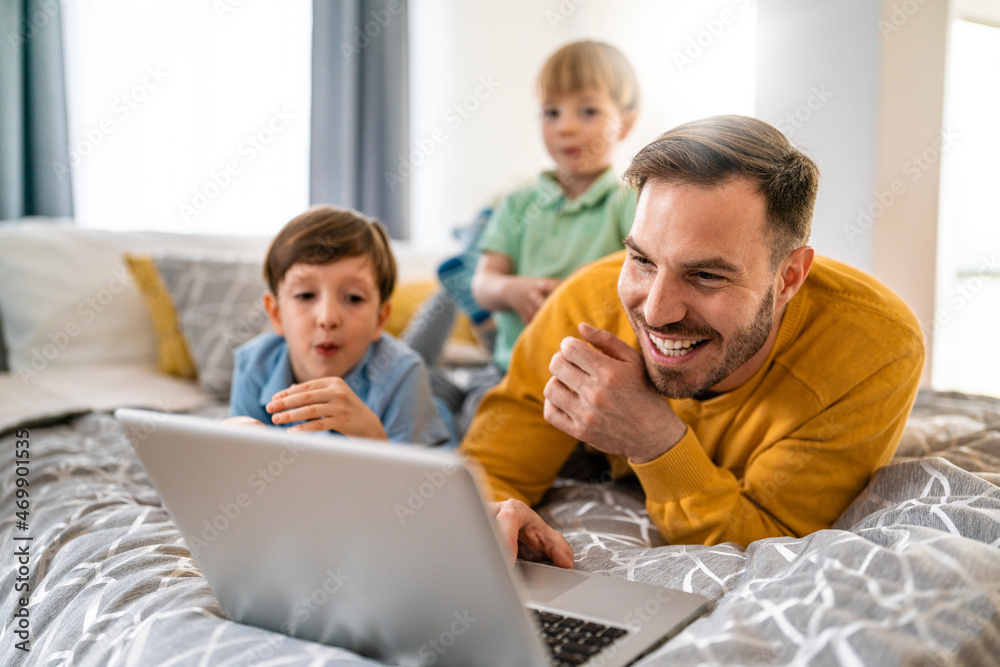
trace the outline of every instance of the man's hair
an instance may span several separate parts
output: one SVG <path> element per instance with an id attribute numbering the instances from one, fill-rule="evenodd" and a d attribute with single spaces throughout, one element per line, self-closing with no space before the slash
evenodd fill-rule
<path id="1" fill-rule="evenodd" d="M 649 180 L 705 186 L 717 186 L 733 178 L 746 178 L 756 183 L 766 203 L 767 231 L 771 247 L 771 266 L 775 269 L 788 254 L 808 241 L 819 179 L 819 170 L 812 160 L 793 146 L 781 132 L 765 122 L 744 116 L 722 115 L 686 123 L 668 131 L 639 151 L 624 174 L 624 179 L 640 192 Z"/>
<path id="2" fill-rule="evenodd" d="M 380 295 L 380 303 L 388 300 L 395 285 L 397 273 L 396 265 L 386 233 L 379 223 L 351 210 L 327 205 L 313 207 L 288 222 L 270 243 L 264 266 L 264 276 L 272 292 L 277 295 L 278 287 L 288 271 L 295 264 L 321 265 L 352 257 L 368 257 L 372 264 Z"/>
<path id="3" fill-rule="evenodd" d="M 560 96 L 592 89 L 607 93 L 622 112 L 637 112 L 639 104 L 639 86 L 635 72 L 622 52 L 609 44 L 589 40 L 570 43 L 562 47 L 549 57 L 538 76 L 538 89 L 542 98 Z"/>

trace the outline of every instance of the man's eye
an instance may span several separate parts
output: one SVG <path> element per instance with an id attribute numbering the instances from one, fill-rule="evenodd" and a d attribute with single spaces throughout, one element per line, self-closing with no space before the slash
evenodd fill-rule
<path id="1" fill-rule="evenodd" d="M 642 265 L 649 265 L 652 263 L 648 259 L 643 256 L 634 253 L 630 253 L 630 259 L 635 263 Z"/>
<path id="2" fill-rule="evenodd" d="M 695 274 L 698 279 L 707 282 L 717 282 L 725 280 L 724 277 L 714 274 L 707 272 L 702 271 Z"/>

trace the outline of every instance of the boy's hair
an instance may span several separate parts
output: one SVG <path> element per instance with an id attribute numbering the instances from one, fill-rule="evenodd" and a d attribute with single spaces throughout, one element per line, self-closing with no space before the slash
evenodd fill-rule
<path id="1" fill-rule="evenodd" d="M 745 116 L 723 115 L 686 123 L 668 131 L 639 151 L 622 177 L 639 192 L 649 180 L 705 186 L 719 185 L 734 177 L 746 178 L 756 183 L 766 203 L 767 233 L 771 246 L 771 266 L 776 269 L 792 250 L 806 244 L 810 235 L 811 221 L 819 183 L 819 170 L 811 159 L 793 146 L 781 132 L 765 122 Z"/>
<path id="2" fill-rule="evenodd" d="M 538 80 L 538 88 L 542 98 L 566 95 L 589 89 L 594 89 L 607 93 L 621 111 L 636 113 L 639 106 L 639 88 L 636 74 L 622 52 L 611 45 L 601 42 L 586 40 L 567 44 L 551 55 L 541 70 Z"/>
<path id="3" fill-rule="evenodd" d="M 288 271 L 295 264 L 321 265 L 352 257 L 366 256 L 371 260 L 380 294 L 380 303 L 388 300 L 395 286 L 397 270 L 387 235 L 380 224 L 353 210 L 325 205 L 313 207 L 288 222 L 270 243 L 264 266 L 264 276 L 273 294 L 277 295 L 278 287 Z"/>

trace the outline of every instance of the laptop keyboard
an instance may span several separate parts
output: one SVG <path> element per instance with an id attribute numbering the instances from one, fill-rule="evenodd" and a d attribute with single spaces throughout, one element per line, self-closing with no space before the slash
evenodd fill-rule
<path id="1" fill-rule="evenodd" d="M 557 666 L 582 665 L 609 646 L 627 635 L 628 630 L 587 621 L 550 612 L 532 609 L 538 623 L 542 639 L 549 648 L 552 658 L 552 664 Z"/>

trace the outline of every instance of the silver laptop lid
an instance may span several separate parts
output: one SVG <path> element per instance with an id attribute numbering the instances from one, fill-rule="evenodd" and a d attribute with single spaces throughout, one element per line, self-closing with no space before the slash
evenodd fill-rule
<path id="1" fill-rule="evenodd" d="M 295 434 L 276 428 L 235 427 L 204 418 L 122 409 L 115 412 L 223 609 L 233 620 L 349 649 L 370 657 L 400 664 L 531 666 L 549 663 L 522 602 L 517 580 L 512 577 L 471 470 L 454 453 L 318 434 Z"/>

